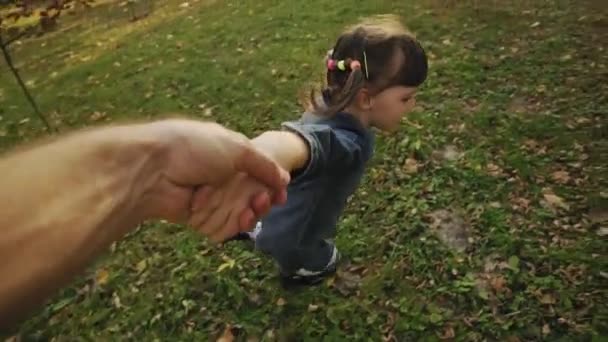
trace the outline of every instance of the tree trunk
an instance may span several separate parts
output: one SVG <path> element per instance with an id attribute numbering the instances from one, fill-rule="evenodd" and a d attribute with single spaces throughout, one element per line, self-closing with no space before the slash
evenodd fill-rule
<path id="1" fill-rule="evenodd" d="M 20 75 L 18 71 L 14 65 L 8 49 L 8 46 L 13 40 L 5 43 L 1 35 L 0 36 L 0 48 L 4 56 L 6 62 L 25 95 L 28 101 L 33 108 L 35 113 L 40 119 L 44 124 L 46 128 L 49 132 L 55 132 L 46 118 L 41 112 L 38 107 L 33 97 L 27 88 Z"/>

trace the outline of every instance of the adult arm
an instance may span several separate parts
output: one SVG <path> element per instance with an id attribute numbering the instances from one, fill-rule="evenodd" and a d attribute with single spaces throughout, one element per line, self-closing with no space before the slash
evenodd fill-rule
<path id="1" fill-rule="evenodd" d="M 176 222 L 186 222 L 196 206 L 195 195 L 202 185 L 219 186 L 234 174 L 242 171 L 270 186 L 276 195 L 282 193 L 289 177 L 267 158 L 256 152 L 245 137 L 215 124 L 183 120 L 165 120 L 159 122 L 100 128 L 80 132 L 13 152 L 0 158 L 0 284 L 0 326 L 8 328 L 82 270 L 114 241 L 118 240 L 144 220 L 161 218 Z"/>

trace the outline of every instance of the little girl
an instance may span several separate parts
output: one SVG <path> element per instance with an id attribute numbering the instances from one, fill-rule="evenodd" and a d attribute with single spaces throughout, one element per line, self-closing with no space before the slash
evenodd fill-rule
<path id="1" fill-rule="evenodd" d="M 292 175 L 286 204 L 275 208 L 259 222 L 254 232 L 237 234 L 233 239 L 249 239 L 255 242 L 256 248 L 270 255 L 278 264 L 283 285 L 314 285 L 334 273 L 340 256 L 334 242 L 337 222 L 345 207 L 347 200 L 357 188 L 373 153 L 373 127 L 388 132 L 396 130 L 403 116 L 414 108 L 417 88 L 427 77 L 427 58 L 424 50 L 414 37 L 410 35 L 394 16 L 378 16 L 366 20 L 348 29 L 340 35 L 326 59 L 327 81 L 319 95 L 312 93 L 309 108 L 298 121 L 284 123 L 282 131 L 272 131 L 264 133 L 253 140 L 255 146 L 273 158 Z M 243 185 L 252 181 L 240 179 L 227 186 L 247 192 L 253 188 Z M 224 196 L 224 201 L 228 201 L 230 196 Z"/>

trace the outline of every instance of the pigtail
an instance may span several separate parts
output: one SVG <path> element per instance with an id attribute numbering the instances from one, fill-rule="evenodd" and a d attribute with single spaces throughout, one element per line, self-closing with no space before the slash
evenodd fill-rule
<path id="1" fill-rule="evenodd" d="M 365 85 L 365 75 L 361 68 L 361 62 L 348 58 L 340 61 L 331 60 L 328 74 L 333 72 L 338 73 L 342 73 L 339 78 L 341 82 L 329 82 L 329 85 L 322 89 L 319 96 L 318 91 L 313 89 L 310 94 L 310 102 L 314 113 L 321 116 L 331 116 L 343 110 L 353 101 L 357 94 Z"/>

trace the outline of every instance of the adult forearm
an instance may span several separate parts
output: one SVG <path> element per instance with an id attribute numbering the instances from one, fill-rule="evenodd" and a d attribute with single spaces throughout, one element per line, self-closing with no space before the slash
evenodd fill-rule
<path id="1" fill-rule="evenodd" d="M 143 220 L 150 214 L 141 205 L 149 186 L 155 182 L 156 171 L 161 168 L 154 164 L 162 162 L 162 146 L 145 124 L 131 126 L 107 128 L 77 133 L 49 144 L 14 153 L 0 159 L 0 319 L 1 325 L 9 325 L 83 269 L 97 255 Z"/>

